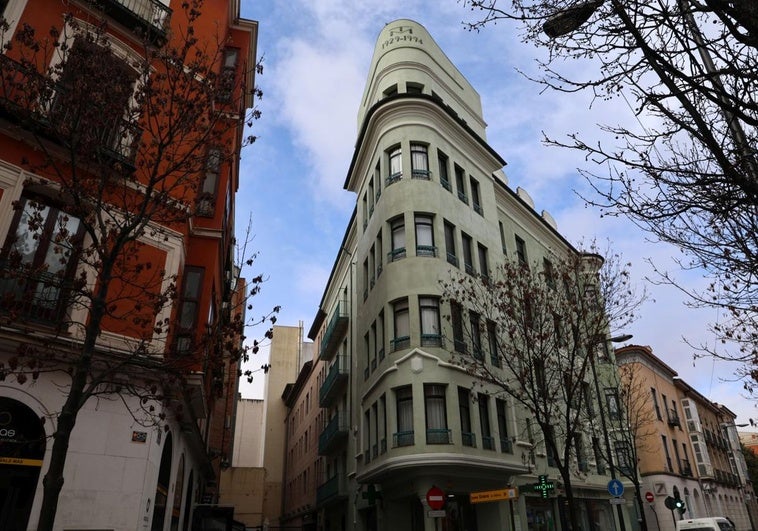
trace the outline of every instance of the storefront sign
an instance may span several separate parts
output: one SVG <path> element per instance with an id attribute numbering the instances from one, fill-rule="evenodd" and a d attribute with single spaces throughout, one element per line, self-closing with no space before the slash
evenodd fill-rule
<path id="1" fill-rule="evenodd" d="M 474 492 L 470 493 L 470 503 L 476 503 L 489 502 L 513 499 L 518 497 L 518 488 L 507 488 L 497 490 Z"/>
<path id="2" fill-rule="evenodd" d="M 555 488 L 555 484 L 551 481 L 547 481 L 547 475 L 538 475 L 538 483 L 533 485 L 532 488 L 535 492 L 540 492 L 542 498 L 548 498 L 550 494 Z"/>

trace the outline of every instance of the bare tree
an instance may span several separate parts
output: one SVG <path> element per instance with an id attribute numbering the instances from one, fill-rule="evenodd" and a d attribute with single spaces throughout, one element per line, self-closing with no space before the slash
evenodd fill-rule
<path id="1" fill-rule="evenodd" d="M 468 26 L 473 29 L 508 18 L 524 24 L 524 40 L 549 50 L 548 60 L 538 63 L 543 74 L 534 80 L 559 93 L 590 91 L 596 101 L 623 98 L 630 102 L 640 127 L 603 123 L 604 141 L 589 140 L 586 133 L 572 133 L 563 139 L 546 137 L 546 144 L 581 150 L 592 165 L 580 170 L 597 195 L 585 199 L 612 215 L 622 213 L 657 239 L 677 245 L 684 253 L 680 267 L 706 271 L 712 282 L 703 292 L 682 287 L 674 276 L 661 270 L 662 279 L 679 287 L 689 295 L 692 305 L 722 307 L 724 318 L 712 328 L 718 339 L 732 345 L 727 353 L 701 346 L 708 353 L 739 361 L 748 391 L 756 384 L 755 360 L 758 356 L 758 238 L 758 164 L 754 147 L 758 140 L 758 10 L 751 0 L 662 0 L 653 2 L 634 0 L 463 0 L 464 4 L 482 16 Z M 594 77 L 577 77 L 568 60 L 593 60 L 598 66 Z"/>
<path id="2" fill-rule="evenodd" d="M 597 389 L 615 388 L 615 379 L 601 372 L 602 383 L 598 386 L 593 363 L 598 359 L 608 359 L 607 349 L 609 330 L 623 327 L 630 323 L 641 300 L 630 287 L 628 272 L 616 254 L 604 261 L 594 247 L 587 254 L 570 250 L 564 255 L 554 255 L 544 260 L 542 267 L 506 260 L 491 279 L 461 274 L 443 283 L 444 297 L 450 303 L 455 361 L 475 378 L 475 385 L 511 397 L 523 410 L 528 422 L 539 428 L 548 463 L 559 471 L 566 495 L 572 529 L 579 529 L 572 487 L 573 478 L 589 473 L 589 440 L 593 434 L 586 431 L 588 417 L 605 397 L 594 396 Z M 462 318 L 467 310 L 469 319 Z"/>
<path id="3" fill-rule="evenodd" d="M 38 529 L 53 530 L 69 443 L 80 409 L 94 396 L 122 400 L 137 421 L 160 426 L 169 410 L 178 420 L 193 423 L 189 374 L 196 370 L 213 376 L 211 391 L 220 392 L 218 374 L 258 348 L 245 342 L 246 308 L 264 280 L 258 275 L 247 284 L 239 281 L 242 264 L 234 264 L 232 225 L 225 229 L 229 247 L 220 266 L 229 273 L 216 294 L 220 306 L 201 336 L 177 286 L 186 286 L 190 280 L 169 272 L 155 243 L 168 242 L 182 232 L 196 215 L 214 215 L 206 186 L 224 164 L 235 164 L 241 148 L 255 137 L 242 138 L 242 124 L 252 125 L 259 111 L 245 108 L 250 94 L 260 96 L 259 89 L 243 86 L 248 76 L 220 68 L 225 42 L 200 40 L 195 32 L 202 1 L 191 0 L 174 13 L 174 33 L 162 41 L 147 33 L 141 50 L 116 49 L 104 19 L 84 23 L 69 13 L 61 26 L 42 36 L 29 26 L 19 28 L 13 41 L 5 41 L 0 81 L 0 112 L 13 128 L 14 138 L 32 147 L 20 162 L 29 170 L 22 198 L 15 203 L 14 228 L 1 252 L 2 321 L 19 346 L 15 354 L 0 365 L 0 378 L 32 383 L 45 373 L 62 377 L 65 401 L 57 416 Z M 31 339 L 26 333 L 42 324 L 44 340 Z M 278 308 L 257 320 L 266 323 Z M 243 70 L 260 69 L 260 64 L 243 66 Z"/>

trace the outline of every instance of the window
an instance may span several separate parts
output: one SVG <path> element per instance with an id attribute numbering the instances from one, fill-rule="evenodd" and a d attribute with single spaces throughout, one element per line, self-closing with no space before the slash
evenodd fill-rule
<path id="1" fill-rule="evenodd" d="M 402 165 L 401 150 L 400 145 L 388 151 L 389 174 L 386 181 L 387 186 L 388 186 L 398 181 L 402 178 Z"/>
<path id="2" fill-rule="evenodd" d="M 662 420 L 662 416 L 658 402 L 656 390 L 655 388 L 651 388 L 651 391 L 653 403 L 656 414 L 658 420 Z"/>
<path id="3" fill-rule="evenodd" d="M 376 369 L 377 363 L 378 350 L 377 335 L 377 325 L 375 320 L 371 326 L 370 332 L 371 336 L 372 356 L 371 367 L 372 371 Z"/>
<path id="4" fill-rule="evenodd" d="M 363 224 L 362 225 L 364 233 L 367 227 L 369 215 L 368 212 L 368 194 L 367 192 L 363 194 L 362 203 Z"/>
<path id="5" fill-rule="evenodd" d="M 413 399 L 411 386 L 405 386 L 395 390 L 397 411 L 397 432 L 395 435 L 394 446 L 399 447 L 413 445 L 414 441 L 413 412 Z"/>
<path id="6" fill-rule="evenodd" d="M 416 245 L 416 256 L 436 256 L 436 248 L 434 244 L 433 223 L 433 216 L 416 214 L 415 219 Z"/>
<path id="7" fill-rule="evenodd" d="M 487 321 L 487 330 L 489 351 L 491 364 L 495 367 L 500 368 L 502 367 L 502 363 L 500 357 L 498 345 L 496 323 L 493 321 Z"/>
<path id="8" fill-rule="evenodd" d="M 364 380 L 368 379 L 370 372 L 371 357 L 370 342 L 369 333 L 367 332 L 364 336 L 364 348 L 366 361 L 366 365 L 364 369 Z"/>
<path id="9" fill-rule="evenodd" d="M 383 248 L 382 235 L 381 229 L 377 235 L 376 242 L 376 275 L 377 279 L 381 274 L 383 269 L 382 259 L 383 261 Z"/>
<path id="10" fill-rule="evenodd" d="M 442 339 L 440 331 L 439 300 L 433 297 L 419 297 L 421 328 L 421 346 L 442 346 Z"/>
<path id="11" fill-rule="evenodd" d="M 27 197 L 21 197 L 0 261 L 0 268 L 6 271 L 0 279 L 0 300 L 4 304 L 9 304 L 26 317 L 44 321 L 59 321 L 68 303 L 72 279 L 77 265 L 77 252 L 84 230 L 79 219 L 68 215 L 57 208 L 43 204 Z M 20 270 L 20 276 L 14 276 L 12 272 Z"/>
<path id="12" fill-rule="evenodd" d="M 481 205 L 480 188 L 478 181 L 470 177 L 470 188 L 472 200 L 472 204 L 473 208 L 478 214 L 483 215 L 483 210 Z"/>
<path id="13" fill-rule="evenodd" d="M 523 265 L 528 266 L 528 262 L 526 248 L 524 240 L 519 237 L 520 236 L 515 236 L 516 252 L 518 262 Z"/>
<path id="14" fill-rule="evenodd" d="M 386 453 L 387 447 L 387 443 L 386 439 L 387 433 L 387 418 L 386 401 L 386 397 L 383 393 L 380 398 L 379 405 L 380 420 L 379 425 L 380 451 L 381 455 L 382 454 Z"/>
<path id="15" fill-rule="evenodd" d="M 417 83 L 407 82 L 406 85 L 406 92 L 410 94 L 419 94 L 423 93 L 423 85 Z"/>
<path id="16" fill-rule="evenodd" d="M 446 386 L 441 384 L 424 384 L 425 413 L 426 419 L 426 438 L 427 444 L 452 444 L 450 432 L 447 426 L 446 409 Z"/>
<path id="17" fill-rule="evenodd" d="M 556 284 L 555 277 L 555 273 L 553 265 L 549 259 L 543 257 L 543 273 L 545 282 L 548 287 L 555 290 Z"/>
<path id="18" fill-rule="evenodd" d="M 394 96 L 398 94 L 398 90 L 397 85 L 393 85 L 384 90 L 383 95 L 385 97 L 390 97 Z"/>
<path id="19" fill-rule="evenodd" d="M 501 242 L 501 246 L 503 255 L 507 256 L 507 250 L 505 236 L 504 227 L 502 222 L 499 222 L 499 230 Z"/>
<path id="20" fill-rule="evenodd" d="M 364 445 L 365 448 L 364 453 L 364 462 L 366 463 L 370 462 L 371 456 L 370 452 L 371 438 L 371 426 L 370 409 L 367 409 L 364 414 L 364 436 L 365 440 Z"/>
<path id="21" fill-rule="evenodd" d="M 396 218 L 390 222 L 391 236 L 391 241 L 392 249 L 388 256 L 388 260 L 391 262 L 406 257 L 406 245 L 405 232 L 404 219 L 403 216 Z"/>
<path id="22" fill-rule="evenodd" d="M 410 342 L 409 317 L 408 299 L 402 299 L 393 303 L 394 335 L 392 342 L 392 348 L 393 352 L 408 347 Z"/>
<path id="23" fill-rule="evenodd" d="M 614 448 L 619 470 L 622 474 L 629 475 L 633 473 L 633 467 L 632 452 L 629 443 L 625 441 L 615 441 Z"/>
<path id="24" fill-rule="evenodd" d="M 475 436 L 472 432 L 470 409 L 470 394 L 468 389 L 462 387 L 458 387 L 458 393 L 459 411 L 462 440 L 462 445 L 472 447 L 476 447 Z"/>
<path id="25" fill-rule="evenodd" d="M 483 362 L 484 358 L 481 343 L 480 317 L 476 312 L 470 311 L 469 313 L 469 317 L 471 332 L 472 354 L 476 360 Z"/>
<path id="26" fill-rule="evenodd" d="M 368 197 L 368 203 L 369 207 L 368 214 L 369 218 L 373 214 L 374 210 L 374 203 L 375 199 L 374 188 L 374 184 L 373 177 L 369 182 L 367 193 Z"/>
<path id="27" fill-rule="evenodd" d="M 367 299 L 369 290 L 369 271 L 368 258 L 366 258 L 363 263 L 363 287 L 364 289 L 363 294 L 363 298 L 364 302 Z"/>
<path id="28" fill-rule="evenodd" d="M 384 333 L 385 327 L 384 311 L 380 311 L 378 319 L 377 338 L 378 345 L 377 346 L 379 363 L 384 359 L 385 353 Z"/>
<path id="29" fill-rule="evenodd" d="M 666 460 L 667 471 L 672 472 L 674 471 L 673 468 L 668 445 L 667 438 L 665 435 L 661 435 L 661 440 Z"/>
<path id="30" fill-rule="evenodd" d="M 461 233 L 464 268 L 466 272 L 473 275 L 474 273 L 472 250 L 472 238 L 468 235 L 464 233 Z"/>
<path id="31" fill-rule="evenodd" d="M 574 443 L 577 462 L 579 471 L 587 473 L 589 471 L 589 467 L 585 450 L 584 443 L 584 439 L 581 434 L 577 433 L 574 438 Z"/>
<path id="32" fill-rule="evenodd" d="M 509 436 L 507 425 L 507 404 L 505 400 L 495 398 L 496 410 L 501 452 L 504 453 L 513 453 L 513 447 L 511 438 Z"/>
<path id="33" fill-rule="evenodd" d="M 411 156 L 412 178 L 430 180 L 430 175 L 428 161 L 428 153 L 426 145 L 416 144 L 411 144 Z"/>
<path id="34" fill-rule="evenodd" d="M 223 53 L 223 60 L 222 69 L 219 78 L 219 86 L 217 94 L 217 101 L 227 103 L 231 101 L 232 96 L 234 89 L 237 66 L 240 50 L 235 48 L 226 48 Z"/>
<path id="35" fill-rule="evenodd" d="M 581 382 L 581 388 L 582 398 L 585 404 L 586 411 L 590 417 L 594 417 L 594 405 L 592 399 L 592 395 L 590 385 L 588 382 Z"/>
<path id="36" fill-rule="evenodd" d="M 215 208 L 222 155 L 220 148 L 215 147 L 209 149 L 207 153 L 205 168 L 205 173 L 201 189 L 198 194 L 196 211 L 198 215 L 206 217 L 214 216 Z"/>
<path id="37" fill-rule="evenodd" d="M 468 198 L 466 194 L 465 183 L 465 171 L 461 168 L 455 164 L 454 168 L 456 184 L 457 195 L 460 200 L 468 205 Z"/>
<path id="38" fill-rule="evenodd" d="M 446 254 L 448 262 L 458 268 L 458 260 L 456 251 L 455 238 L 455 226 L 446 221 L 444 223 L 445 242 Z"/>
<path id="39" fill-rule="evenodd" d="M 62 72 L 55 87 L 55 93 L 50 101 L 48 118 L 55 127 L 78 135 L 77 144 L 83 149 L 89 150 L 94 146 L 106 148 L 106 153 L 112 153 L 130 160 L 134 157 L 135 126 L 124 118 L 134 91 L 137 72 L 124 61 L 115 55 L 106 47 L 94 42 L 92 38 L 80 35 L 74 38 L 69 49 Z M 108 72 L 107 79 L 101 74 L 105 68 Z M 92 95 L 82 99 L 81 94 Z"/>
<path id="40" fill-rule="evenodd" d="M 375 194 L 375 199 L 377 203 L 381 195 L 381 176 L 380 163 L 378 160 L 374 170 L 374 177 L 373 182 L 375 182 L 376 189 Z"/>
<path id="41" fill-rule="evenodd" d="M 621 419 L 621 414 L 619 404 L 618 394 L 616 389 L 611 388 L 607 388 L 605 391 L 607 408 L 608 408 L 608 418 L 613 421 L 617 421 Z"/>
<path id="42" fill-rule="evenodd" d="M 191 350 L 193 335 L 196 329 L 200 297 L 202 288 L 204 269 L 199 267 L 187 266 L 184 271 L 184 277 L 182 281 L 182 295 L 179 309 L 176 344 L 176 351 L 180 354 L 187 354 Z"/>
<path id="43" fill-rule="evenodd" d="M 369 256 L 368 260 L 369 260 L 368 264 L 369 278 L 369 289 L 373 288 L 375 284 L 375 275 L 374 277 L 376 255 L 375 251 L 375 247 L 373 244 L 370 249 Z"/>
<path id="44" fill-rule="evenodd" d="M 482 437 L 482 448 L 489 450 L 495 450 L 495 445 L 494 436 L 492 438 L 489 415 L 489 396 L 479 393 L 477 396 L 478 407 L 480 420 L 480 425 Z"/>
<path id="45" fill-rule="evenodd" d="M 462 309 L 459 303 L 451 300 L 451 319 L 453 331 L 454 345 L 455 352 L 466 353 L 466 342 L 465 344 L 462 316 Z"/>
<path id="46" fill-rule="evenodd" d="M 480 271 L 481 275 L 485 280 L 489 280 L 488 255 L 488 251 L 486 247 L 480 244 L 477 244 L 478 256 Z"/>
<path id="47" fill-rule="evenodd" d="M 452 192 L 452 189 L 449 178 L 449 159 L 445 154 L 438 150 L 438 161 L 440 180 L 440 184 L 447 190 Z"/>
<path id="48" fill-rule="evenodd" d="M 599 439 L 596 437 L 592 439 L 593 453 L 596 464 L 596 470 L 599 475 L 605 475 L 605 467 L 604 460 L 601 448 Z"/>

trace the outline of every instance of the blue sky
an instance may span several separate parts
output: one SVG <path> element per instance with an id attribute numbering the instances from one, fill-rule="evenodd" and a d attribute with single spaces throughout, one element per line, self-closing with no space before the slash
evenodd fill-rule
<path id="1" fill-rule="evenodd" d="M 741 384 L 727 381 L 734 367 L 711 359 L 693 360 L 693 350 L 683 339 L 695 344 L 711 341 L 705 325 L 719 317 L 714 310 L 691 310 L 675 288 L 647 283 L 645 278 L 652 275 L 647 259 L 664 269 L 675 270 L 676 248 L 647 241 L 646 235 L 625 219 L 607 218 L 583 202 L 575 192 L 588 189 L 576 168 L 602 170 L 576 152 L 542 145 L 543 132 L 558 139 L 572 132 L 581 132 L 587 139 L 600 138 L 598 122 L 632 120 L 632 112 L 624 99 L 592 102 L 588 94 L 561 94 L 545 91 L 518 72 L 536 74 L 538 50 L 519 41 L 519 27 L 504 22 L 475 33 L 467 32 L 462 23 L 473 15 L 457 0 L 242 0 L 242 16 L 259 21 L 258 51 L 264 58 L 264 74 L 256 79 L 264 93 L 261 119 L 253 126 L 259 140 L 243 152 L 241 185 L 237 200 L 238 230 L 245 228 L 248 216 L 252 216 L 255 250 L 260 254 L 252 271 L 269 277 L 260 295 L 254 298 L 252 316 L 261 315 L 275 305 L 283 306 L 277 324 L 295 326 L 302 320 L 307 334 L 357 198 L 342 188 L 357 135 L 357 112 L 376 38 L 384 25 L 398 18 L 410 18 L 424 25 L 443 50 L 481 95 L 489 143 L 508 163 L 505 170 L 513 189 L 520 185 L 533 197 L 537 211 L 548 210 L 557 221 L 559 230 L 572 242 L 609 239 L 632 265 L 632 274 L 641 288 L 645 284 L 652 298 L 644 307 L 639 320 L 625 332 L 634 333 L 633 343 L 646 345 L 703 394 L 738 413 L 738 423 L 757 416 L 753 402 L 741 397 Z M 263 373 L 257 373 L 253 386 L 243 385 L 243 397 L 262 397 Z M 676 275 L 686 286 L 695 287 L 706 282 L 696 274 Z M 596 67 L 586 62 L 566 65 L 575 72 Z M 250 368 L 256 368 L 266 362 L 265 352 L 251 359 Z"/>

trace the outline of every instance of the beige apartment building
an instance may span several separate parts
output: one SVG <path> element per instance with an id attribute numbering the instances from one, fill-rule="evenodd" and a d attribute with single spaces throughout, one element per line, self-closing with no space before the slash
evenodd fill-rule
<path id="1" fill-rule="evenodd" d="M 747 475 L 745 462 L 739 447 L 735 423 L 736 415 L 724 406 L 712 402 L 678 377 L 677 372 L 656 356 L 648 346 L 629 345 L 616 350 L 617 365 L 632 369 L 635 380 L 646 384 L 630 386 L 630 391 L 644 397 L 637 404 L 646 410 L 641 416 L 648 420 L 639 429 L 636 445 L 643 491 L 653 494 L 653 502 L 644 504 L 648 528 L 663 531 L 674 531 L 676 519 L 712 516 L 725 516 L 734 521 L 738 530 L 743 531 L 754 529 L 753 515 L 755 502 Z M 668 497 L 683 500 L 685 508 L 683 512 L 668 509 L 665 502 Z M 629 377 L 630 373 L 622 370 L 622 377 Z"/>
<path id="2" fill-rule="evenodd" d="M 285 398 L 289 413 L 283 514 L 297 529 L 307 524 L 296 519 L 314 514 L 318 530 L 402 531 L 523 529 L 542 531 L 566 529 L 566 503 L 557 481 L 558 473 L 532 432 L 528 414 L 511 399 L 471 391 L 471 376 L 453 362 L 455 353 L 467 350 L 446 316 L 452 311 L 442 299 L 440 279 L 449 278 L 453 269 L 484 278 L 503 260 L 516 260 L 542 268 L 545 257 L 579 252 L 562 237 L 549 213 L 536 210 L 526 191 L 510 189 L 502 169 L 506 162 L 486 141 L 486 126 L 478 93 L 443 53 L 423 26 L 409 19 L 387 23 L 378 36 L 358 116 L 358 138 L 344 187 L 357 195 L 356 208 L 348 224 L 308 337 L 315 343 L 313 365 L 302 370 Z M 618 510 L 608 502 L 609 469 L 598 454 L 576 461 L 575 499 L 583 530 L 636 529 L 631 496 Z M 470 493 L 520 487 L 517 496 L 488 503 L 471 503 Z M 613 371 L 601 370 L 602 390 L 615 387 Z M 541 478 L 546 483 L 543 492 L 533 488 Z M 583 434 L 590 449 L 595 434 Z M 311 489 L 315 480 L 315 509 Z M 444 508 L 432 507 L 444 500 Z"/>

